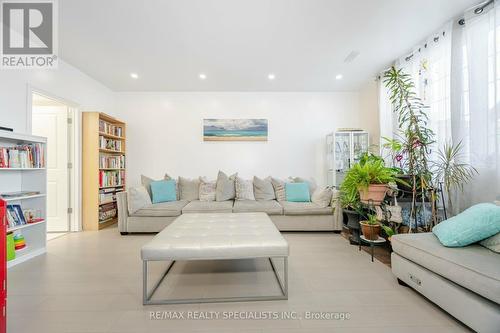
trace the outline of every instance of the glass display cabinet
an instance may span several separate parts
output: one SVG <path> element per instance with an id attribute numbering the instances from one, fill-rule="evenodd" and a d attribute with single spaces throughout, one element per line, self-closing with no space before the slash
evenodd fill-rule
<path id="1" fill-rule="evenodd" d="M 339 130 L 334 133 L 329 134 L 326 138 L 327 150 L 327 182 L 329 186 L 334 186 L 339 187 L 343 180 L 347 171 L 351 168 L 351 166 L 359 161 L 363 153 L 367 152 L 369 148 L 369 135 L 367 131 L 350 129 L 348 130 Z"/>

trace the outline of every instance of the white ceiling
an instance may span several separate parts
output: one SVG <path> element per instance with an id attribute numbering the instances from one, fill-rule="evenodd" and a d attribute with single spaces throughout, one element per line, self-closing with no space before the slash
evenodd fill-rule
<path id="1" fill-rule="evenodd" d="M 60 20 L 59 33 L 61 58 L 74 65 L 112 89 L 118 91 L 343 91 L 356 90 L 396 58 L 407 52 L 415 45 L 467 8 L 475 4 L 479 0 L 177 0 L 65 0 L 59 2 Z M 359 56 L 349 63 L 343 61 L 353 51 L 359 51 Z M 273 82 L 267 79 L 269 72 L 277 76 Z M 207 80 L 199 80 L 199 73 L 206 73 Z M 130 77 L 131 72 L 137 73 L 139 77 L 136 81 Z M 343 80 L 334 80 L 338 73 L 343 74 Z"/>

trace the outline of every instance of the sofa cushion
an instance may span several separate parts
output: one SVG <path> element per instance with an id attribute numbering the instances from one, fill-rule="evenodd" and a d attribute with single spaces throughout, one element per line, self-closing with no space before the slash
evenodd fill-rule
<path id="1" fill-rule="evenodd" d="M 236 194 L 235 189 L 235 180 L 238 174 L 236 173 L 228 177 L 223 171 L 219 171 L 216 184 L 216 201 L 223 201 L 230 200 L 234 199 Z"/>
<path id="2" fill-rule="evenodd" d="M 150 186 L 152 194 L 152 203 L 154 204 L 158 203 L 176 201 L 177 199 L 176 183 L 175 180 L 160 180 L 151 182 Z"/>
<path id="3" fill-rule="evenodd" d="M 311 195 L 315 192 L 318 187 L 316 182 L 314 179 L 314 178 L 294 177 L 289 177 L 289 178 L 292 182 L 299 183 L 307 183 L 309 188 L 310 194 Z"/>
<path id="4" fill-rule="evenodd" d="M 282 215 L 283 209 L 281 205 L 277 201 L 273 200 L 258 201 L 250 200 L 240 200 L 235 202 L 233 208 L 233 213 L 248 212 L 263 212 L 269 215 Z"/>
<path id="5" fill-rule="evenodd" d="M 480 242 L 480 246 L 481 245 L 487 248 L 492 251 L 499 253 L 500 253 L 500 232 L 495 235 Z"/>
<path id="6" fill-rule="evenodd" d="M 500 207 L 490 203 L 479 203 L 467 209 L 461 213 L 442 222 L 435 226 L 432 231 L 439 239 L 443 245 L 451 247 L 460 247 L 472 244 L 490 237 L 500 232 Z"/>
<path id="7" fill-rule="evenodd" d="M 201 213 L 205 212 L 216 213 L 231 213 L 233 206 L 233 200 L 223 201 L 204 201 L 196 200 L 190 202 L 182 209 L 182 213 Z"/>
<path id="8" fill-rule="evenodd" d="M 181 200 L 189 200 L 187 201 L 199 200 L 199 194 L 200 180 L 198 179 L 190 179 L 182 177 L 179 177 L 178 180 L 179 196 Z"/>
<path id="9" fill-rule="evenodd" d="M 236 198 L 234 199 L 239 200 L 255 200 L 253 184 L 252 180 L 244 180 L 244 179 L 240 177 L 236 177 L 235 184 Z"/>
<path id="10" fill-rule="evenodd" d="M 175 201 L 165 202 L 149 205 L 142 208 L 130 215 L 136 217 L 172 217 L 181 215 L 182 209 L 189 202 L 185 200 L 181 200 L 179 201 Z"/>
<path id="11" fill-rule="evenodd" d="M 286 201 L 285 184 L 285 182 L 279 179 L 273 178 L 271 178 L 271 180 L 275 193 L 276 200 L 280 202 L 282 201 Z"/>
<path id="12" fill-rule="evenodd" d="M 283 207 L 284 215 L 333 215 L 332 207 L 322 207 L 314 203 L 310 202 L 280 202 L 280 205 Z"/>
<path id="13" fill-rule="evenodd" d="M 216 181 L 210 181 L 204 177 L 200 177 L 199 180 L 200 180 L 199 193 L 199 200 L 204 202 L 215 201 L 216 197 Z"/>
<path id="14" fill-rule="evenodd" d="M 152 199 L 151 183 L 156 180 L 149 177 L 142 175 L 141 176 L 141 183 L 146 189 L 147 190 L 150 197 Z M 164 180 L 173 180 L 173 178 L 166 173 L 163 179 Z M 176 187 L 177 197 L 177 201 L 179 198 L 179 193 L 177 183 L 176 181 Z"/>
<path id="15" fill-rule="evenodd" d="M 137 187 L 131 187 L 127 192 L 128 211 L 130 215 L 140 209 L 152 204 L 151 198 L 149 194 L 144 186 L 139 186 Z"/>
<path id="16" fill-rule="evenodd" d="M 311 197 L 311 201 L 321 207 L 327 207 L 331 205 L 333 192 L 331 188 L 327 188 L 325 189 L 316 189 L 312 195 Z"/>
<path id="17" fill-rule="evenodd" d="M 286 183 L 285 186 L 286 197 L 286 201 L 291 202 L 310 202 L 310 195 L 309 188 L 308 184 L 304 182 L 305 183 Z"/>
<path id="18" fill-rule="evenodd" d="M 272 186 L 271 178 L 269 177 L 262 179 L 258 177 L 254 176 L 253 181 L 254 191 L 254 195 L 256 200 L 272 200 L 276 199 L 276 197 L 273 185 Z"/>
<path id="19" fill-rule="evenodd" d="M 422 266 L 447 279 L 488 299 L 500 304 L 500 255 L 493 252 L 477 244 L 459 248 L 449 248 L 442 245 L 434 234 L 430 233 L 419 233 L 415 234 L 402 234 L 391 236 L 391 244 L 394 252 L 401 256 Z"/>

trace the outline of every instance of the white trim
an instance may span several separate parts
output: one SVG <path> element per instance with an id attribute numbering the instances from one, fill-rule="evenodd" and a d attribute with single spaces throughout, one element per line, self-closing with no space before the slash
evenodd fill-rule
<path id="1" fill-rule="evenodd" d="M 73 166 L 70 179 L 73 194 L 71 204 L 73 211 L 70 217 L 70 231 L 77 232 L 82 230 L 81 203 L 81 190 L 82 186 L 81 181 L 81 157 L 82 151 L 81 147 L 82 143 L 81 136 L 81 126 L 82 114 L 81 110 L 75 107 L 69 107 L 72 120 L 72 160 Z"/>
<path id="2" fill-rule="evenodd" d="M 68 110 L 68 115 L 72 118 L 71 135 L 70 145 L 72 150 L 70 160 L 73 166 L 70 172 L 70 188 L 72 192 L 71 199 L 69 204 L 73 211 L 69 218 L 69 223 L 68 227 L 70 232 L 77 231 L 82 231 L 81 210 L 81 163 L 81 131 L 80 129 L 82 114 L 80 107 L 77 103 L 66 99 L 29 84 L 27 84 L 27 129 L 30 134 L 32 130 L 32 95 L 35 93 L 54 100 L 67 106 Z"/>

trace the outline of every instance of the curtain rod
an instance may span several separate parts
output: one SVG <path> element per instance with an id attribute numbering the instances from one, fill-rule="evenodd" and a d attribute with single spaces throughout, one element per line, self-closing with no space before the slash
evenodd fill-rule
<path id="1" fill-rule="evenodd" d="M 490 0 L 482 3 L 478 5 L 472 7 L 465 11 L 473 10 L 471 9 L 474 8 L 473 12 L 477 15 L 482 14 L 485 8 L 491 4 L 495 2 L 495 0 Z M 408 61 L 412 59 L 415 53 L 416 52 L 420 52 L 422 48 L 419 48 L 419 49 L 413 52 L 406 57 L 405 56 L 405 61 Z M 465 25 L 465 18 L 461 18 L 457 21 L 459 25 Z M 434 43 L 439 41 L 439 35 L 433 38 Z M 376 76 L 376 80 L 380 80 L 381 79 L 381 75 L 380 74 Z M 388 68 L 382 71 L 382 73 L 385 72 L 391 68 L 391 67 Z M 427 48 L 427 44 L 428 43 L 424 44 L 424 48 Z M 442 35 L 445 36 L 445 32 L 443 31 Z"/>
<path id="2" fill-rule="evenodd" d="M 477 15 L 482 14 L 485 8 L 491 4 L 494 3 L 494 0 L 489 0 L 477 6 L 473 7 L 466 11 L 472 10 L 470 9 L 474 8 L 473 13 Z M 464 17 L 463 17 L 458 20 L 458 24 L 461 25 L 465 25 L 466 22 Z"/>

